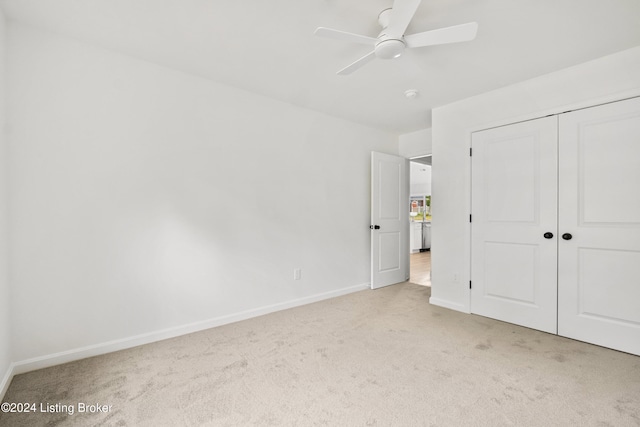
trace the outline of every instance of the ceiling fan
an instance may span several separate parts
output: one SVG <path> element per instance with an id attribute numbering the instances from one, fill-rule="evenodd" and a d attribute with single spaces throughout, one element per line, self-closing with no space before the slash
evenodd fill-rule
<path id="1" fill-rule="evenodd" d="M 383 29 L 376 38 L 323 27 L 318 27 L 315 32 L 317 36 L 373 46 L 374 50 L 336 73 L 340 75 L 346 75 L 351 73 L 377 57 L 383 59 L 392 59 L 401 56 L 406 48 L 414 48 L 473 40 L 477 32 L 478 24 L 474 22 L 437 29 L 409 35 L 404 34 L 422 0 L 395 0 L 392 8 L 385 9 L 379 14 L 378 21 Z"/>

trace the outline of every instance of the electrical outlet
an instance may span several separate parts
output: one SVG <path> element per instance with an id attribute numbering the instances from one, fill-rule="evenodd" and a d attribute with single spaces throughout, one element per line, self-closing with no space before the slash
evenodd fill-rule
<path id="1" fill-rule="evenodd" d="M 459 273 L 454 273 L 453 276 L 453 281 L 454 283 L 458 283 L 460 279 Z"/>
<path id="2" fill-rule="evenodd" d="M 301 276 L 302 272 L 301 268 L 296 268 L 295 267 L 293 276 L 294 280 L 301 280 Z"/>

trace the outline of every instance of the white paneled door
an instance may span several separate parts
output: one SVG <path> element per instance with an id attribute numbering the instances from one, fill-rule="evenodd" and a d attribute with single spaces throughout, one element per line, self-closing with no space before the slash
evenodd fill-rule
<path id="1" fill-rule="evenodd" d="M 560 116 L 559 150 L 560 160 L 559 261 L 558 334 L 640 355 L 640 98 L 628 100 L 572 112 Z"/>
<path id="2" fill-rule="evenodd" d="M 540 119 L 474 133 L 472 137 L 472 228 L 471 308 L 474 313 L 556 334 L 557 276 L 557 117 L 547 117 Z"/>
<path id="3" fill-rule="evenodd" d="M 640 98 L 627 100 L 478 132 L 472 135 L 472 145 L 471 312 L 485 316 L 640 355 Z"/>
<path id="4" fill-rule="evenodd" d="M 409 174 L 408 159 L 382 153 L 372 152 L 371 218 L 371 287 L 374 289 L 408 280 L 409 272 L 409 201 L 408 192 L 409 184 L 408 180 Z"/>

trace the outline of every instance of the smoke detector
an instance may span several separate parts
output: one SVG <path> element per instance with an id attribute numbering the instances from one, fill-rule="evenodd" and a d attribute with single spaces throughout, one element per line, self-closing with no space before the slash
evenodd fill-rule
<path id="1" fill-rule="evenodd" d="M 404 92 L 406 98 L 409 99 L 415 99 L 418 95 L 418 91 L 414 89 L 409 89 Z"/>

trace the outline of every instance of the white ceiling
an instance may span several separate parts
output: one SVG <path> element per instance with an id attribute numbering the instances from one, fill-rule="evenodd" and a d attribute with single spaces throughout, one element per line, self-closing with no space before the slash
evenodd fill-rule
<path id="1" fill-rule="evenodd" d="M 412 33 L 473 21 L 479 22 L 478 36 L 473 42 L 412 49 L 396 60 L 377 60 L 348 76 L 336 76 L 336 72 L 369 51 L 369 47 L 313 37 L 316 26 L 325 26 L 375 37 L 380 29 L 377 23 L 377 13 L 393 4 L 390 0 L 13 0 L 0 0 L 0 6 L 9 19 L 49 30 L 139 58 L 277 99 L 396 133 L 405 133 L 430 127 L 430 112 L 432 108 L 605 55 L 640 45 L 640 0 L 423 0 L 407 32 Z M 421 94 L 415 99 L 406 99 L 403 92 L 408 89 L 417 89 Z"/>

